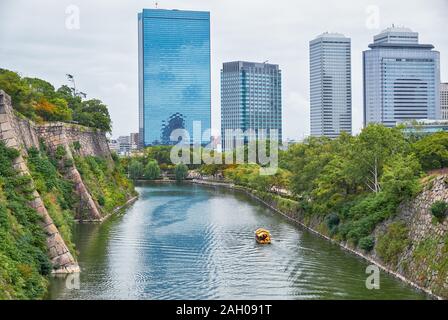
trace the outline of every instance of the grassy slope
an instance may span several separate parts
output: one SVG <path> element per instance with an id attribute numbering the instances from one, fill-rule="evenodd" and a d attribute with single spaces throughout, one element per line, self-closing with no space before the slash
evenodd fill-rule
<path id="1" fill-rule="evenodd" d="M 25 176 L 19 176 L 12 166 L 12 162 L 18 155 L 17 151 L 5 147 L 3 143 L 0 143 L 0 299 L 33 299 L 42 297 L 45 292 L 47 284 L 46 276 L 51 270 L 51 265 L 46 253 L 45 238 L 43 230 L 39 225 L 40 218 L 36 211 L 28 207 L 27 203 L 31 197 L 30 178 Z"/>
<path id="2" fill-rule="evenodd" d="M 136 193 L 133 185 L 126 177 L 117 158 L 112 164 L 105 159 L 99 157 L 89 156 L 86 157 L 74 156 L 76 166 L 82 177 L 84 183 L 92 196 L 100 206 L 104 215 L 112 213 L 114 209 L 125 204 L 130 198 L 136 195 Z"/>
<path id="3" fill-rule="evenodd" d="M 32 191 L 30 184 L 31 178 L 37 190 L 41 195 L 48 211 L 73 255 L 76 256 L 76 249 L 72 239 L 72 229 L 79 199 L 73 190 L 73 184 L 58 172 L 56 160 L 46 153 L 45 148 L 41 150 L 33 149 L 28 150 L 27 162 L 31 177 L 25 177 L 19 176 L 12 166 L 12 161 L 18 156 L 18 152 L 5 146 L 0 142 L 0 299 L 35 299 L 42 298 L 46 291 L 48 282 L 47 277 L 51 270 L 51 264 L 47 256 L 44 231 L 39 225 L 40 218 L 36 211 L 29 208 L 27 204 Z M 128 199 L 136 194 L 132 183 L 127 179 L 117 161 L 113 162 L 97 157 L 76 157 L 76 163 L 87 187 L 102 208 L 104 214 L 111 213 L 113 209 L 126 203 Z"/>

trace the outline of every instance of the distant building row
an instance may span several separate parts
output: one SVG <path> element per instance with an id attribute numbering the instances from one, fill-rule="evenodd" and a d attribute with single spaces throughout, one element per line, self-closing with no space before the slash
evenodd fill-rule
<path id="1" fill-rule="evenodd" d="M 128 136 L 121 136 L 116 139 L 111 139 L 109 143 L 109 146 L 110 150 L 115 152 L 120 155 L 128 155 L 133 151 L 138 149 L 139 137 L 138 139 L 139 134 L 137 133 L 132 133 Z"/>
<path id="2" fill-rule="evenodd" d="M 185 129 L 190 143 L 208 144 L 210 140 L 211 116 L 210 37 L 210 12 L 151 9 L 145 9 L 138 15 L 139 45 L 139 146 L 177 143 L 171 135 L 175 129 Z M 440 85 L 440 56 L 432 45 L 419 43 L 417 33 L 405 28 L 398 28 L 393 26 L 376 35 L 370 49 L 363 52 L 364 114 L 364 124 L 379 123 L 392 127 L 400 122 L 415 119 L 441 119 L 448 116 L 446 85 Z M 226 137 L 226 132 L 238 129 L 245 131 L 252 130 L 256 136 L 263 129 L 277 131 L 279 140 L 283 140 L 282 123 L 282 72 L 277 64 L 235 61 L 224 63 L 221 72 L 221 132 L 223 149 L 232 141 L 232 137 Z M 335 138 L 342 132 L 352 133 L 352 98 L 351 39 L 339 34 L 325 33 L 310 42 L 310 109 L 311 135 Z M 200 124 L 199 128 L 195 127 L 195 122 Z"/>
<path id="3" fill-rule="evenodd" d="M 448 118 L 447 95 L 447 89 L 446 84 L 440 85 L 440 53 L 433 50 L 434 46 L 427 44 L 419 44 L 417 33 L 405 28 L 391 27 L 374 37 L 374 42 L 369 45 L 370 50 L 363 51 L 364 113 L 364 126 L 370 123 L 380 123 L 391 128 L 404 121 L 423 119 L 437 119 Z M 350 39 L 338 34 L 331 34 L 325 33 L 310 42 L 310 68 L 311 134 L 315 136 L 323 136 L 334 137 L 344 131 L 350 133 L 352 128 L 351 119 L 352 101 L 351 82 Z"/>

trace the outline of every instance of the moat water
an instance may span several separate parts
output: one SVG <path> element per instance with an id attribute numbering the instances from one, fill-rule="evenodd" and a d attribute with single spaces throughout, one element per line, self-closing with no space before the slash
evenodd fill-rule
<path id="1" fill-rule="evenodd" d="M 224 189 L 185 184 L 150 184 L 137 187 L 141 197 L 124 214 L 111 217 L 102 224 L 82 224 L 75 227 L 74 236 L 79 254 L 78 259 L 82 272 L 78 279 L 52 278 L 48 298 L 53 299 L 426 299 L 427 296 L 384 272 L 380 272 L 380 290 L 370 290 L 366 288 L 367 270 L 368 263 L 289 221 L 246 195 Z M 271 231 L 273 238 L 272 245 L 258 245 L 254 239 L 254 231 L 259 227 L 265 227 Z"/>

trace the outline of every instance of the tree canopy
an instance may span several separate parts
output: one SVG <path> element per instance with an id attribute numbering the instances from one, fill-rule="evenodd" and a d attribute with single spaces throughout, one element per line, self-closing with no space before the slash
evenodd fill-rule
<path id="1" fill-rule="evenodd" d="M 110 116 L 106 105 L 97 99 L 85 99 L 85 94 L 80 93 L 66 85 L 63 85 L 56 90 L 53 85 L 46 81 L 38 78 L 21 77 L 18 73 L 4 69 L 0 69 L 0 89 L 4 90 L 7 94 L 11 96 L 13 107 L 17 112 L 30 119 L 39 123 L 49 121 L 55 121 L 70 122 L 98 129 L 105 132 L 110 132 L 112 128 Z"/>

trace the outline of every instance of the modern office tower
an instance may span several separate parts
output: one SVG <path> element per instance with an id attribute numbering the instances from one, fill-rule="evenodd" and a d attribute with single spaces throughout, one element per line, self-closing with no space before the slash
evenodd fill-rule
<path id="1" fill-rule="evenodd" d="M 335 138 L 342 132 L 352 133 L 352 100 L 351 77 L 351 39 L 341 34 L 331 33 L 325 33 L 310 41 L 310 109 L 311 131 L 311 136 L 326 136 L 331 138 Z"/>
<path id="2" fill-rule="evenodd" d="M 439 52 L 432 50 L 434 45 L 426 44 L 419 44 L 418 33 L 406 28 L 392 26 L 374 37 L 374 42 L 369 45 L 370 50 L 363 51 L 364 93 L 364 125 L 371 123 L 380 123 L 392 128 L 397 122 L 424 119 L 441 119 L 439 94 L 440 76 Z"/>
<path id="3" fill-rule="evenodd" d="M 223 150 L 233 148 L 230 144 L 230 140 L 226 143 L 226 138 L 231 140 L 231 137 L 226 137 L 226 130 L 241 130 L 246 133 L 250 129 L 258 136 L 250 138 L 270 138 L 269 134 L 271 129 L 277 130 L 279 143 L 282 139 L 282 108 L 281 85 L 281 71 L 278 65 L 265 63 L 259 63 L 239 61 L 223 63 L 221 74 L 221 128 L 222 146 Z M 266 131 L 267 137 L 261 137 L 261 133 L 260 128 Z"/>
<path id="4" fill-rule="evenodd" d="M 441 83 L 440 88 L 440 102 L 441 114 L 441 118 L 445 120 L 448 120 L 448 83 Z"/>
<path id="5" fill-rule="evenodd" d="M 210 129 L 211 123 L 210 48 L 210 12 L 151 9 L 144 9 L 138 14 L 139 72 L 139 134 L 140 146 L 173 144 L 169 137 L 174 129 L 186 129 L 190 137 L 190 142 L 206 144 L 210 142 L 210 135 L 198 137 L 193 142 L 193 122 L 200 123 L 202 132 Z"/>

